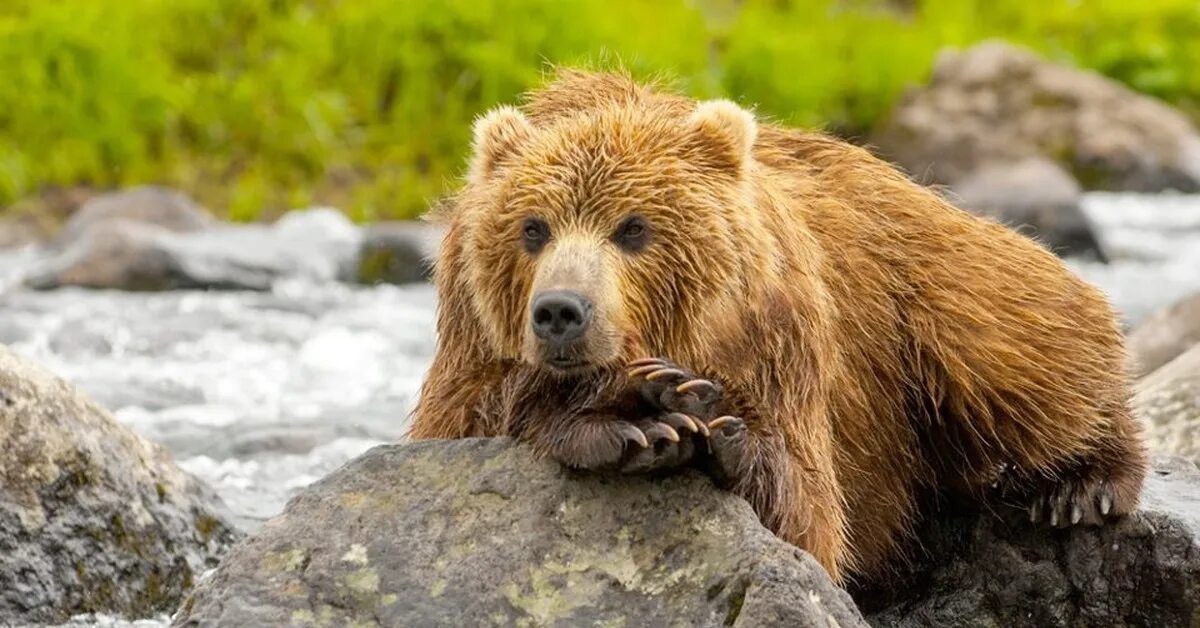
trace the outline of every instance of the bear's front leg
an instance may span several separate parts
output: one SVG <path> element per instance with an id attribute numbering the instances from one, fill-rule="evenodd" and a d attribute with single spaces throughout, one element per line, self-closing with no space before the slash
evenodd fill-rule
<path id="1" fill-rule="evenodd" d="M 700 377 L 664 358 L 645 358 L 629 363 L 629 375 L 636 383 L 643 399 L 661 412 L 659 420 L 703 437 L 699 444 L 706 454 L 700 458 L 701 465 L 719 485 L 727 488 L 745 474 L 747 463 L 747 428 L 742 418 L 726 415 L 718 416 L 724 390 L 719 383 Z M 649 452 L 643 452 L 642 458 L 652 457 Z"/>
<path id="2" fill-rule="evenodd" d="M 804 426 L 803 436 L 786 437 L 787 426 L 777 416 L 754 414 L 755 408 L 738 399 L 718 383 L 698 376 L 666 359 L 648 358 L 630 362 L 630 374 L 643 398 L 665 416 L 684 415 L 703 428 L 695 438 L 699 446 L 696 463 L 710 474 L 716 484 L 747 499 L 765 525 L 785 540 L 809 551 L 839 583 L 844 563 L 848 562 L 844 502 L 833 466 L 829 431 L 823 405 L 779 400 L 764 407 L 770 412 L 787 412 L 787 416 L 796 416 L 795 427 Z M 748 413 L 739 418 L 725 413 L 735 410 Z"/>

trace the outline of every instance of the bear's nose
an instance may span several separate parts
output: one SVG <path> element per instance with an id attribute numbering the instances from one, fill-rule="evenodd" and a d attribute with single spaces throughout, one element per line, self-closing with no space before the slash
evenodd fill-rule
<path id="1" fill-rule="evenodd" d="M 580 338 L 588 327 L 592 316 L 592 303 L 584 296 L 576 292 L 565 290 L 552 290 L 536 294 L 532 304 L 532 325 L 534 332 L 539 339 L 554 344 L 564 344 Z"/>

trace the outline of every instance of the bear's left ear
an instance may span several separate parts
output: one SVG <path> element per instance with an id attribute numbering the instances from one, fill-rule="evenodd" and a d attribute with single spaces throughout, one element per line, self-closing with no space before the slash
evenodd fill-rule
<path id="1" fill-rule="evenodd" d="M 473 153 L 469 167 L 468 178 L 472 183 L 477 183 L 487 178 L 495 169 L 497 165 L 521 147 L 533 135 L 533 129 L 527 118 L 516 107 L 500 106 L 488 112 L 476 120 L 473 131 Z"/>
<path id="2" fill-rule="evenodd" d="M 700 102 L 690 117 L 689 122 L 697 142 L 696 147 L 698 154 L 710 160 L 714 166 L 729 169 L 739 174 L 751 159 L 757 135 L 757 124 L 753 114 L 728 100 L 720 99 Z"/>

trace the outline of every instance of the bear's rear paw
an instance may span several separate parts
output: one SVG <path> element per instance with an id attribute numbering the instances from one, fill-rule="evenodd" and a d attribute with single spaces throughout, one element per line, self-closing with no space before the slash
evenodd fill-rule
<path id="1" fill-rule="evenodd" d="M 1054 528 L 1063 528 L 1079 524 L 1102 525 L 1107 521 L 1130 513 L 1136 506 L 1140 488 L 1118 476 L 1101 472 L 1094 468 L 1086 468 L 1068 476 L 1041 481 L 1029 507 L 1030 521 L 1035 524 L 1044 521 Z"/>

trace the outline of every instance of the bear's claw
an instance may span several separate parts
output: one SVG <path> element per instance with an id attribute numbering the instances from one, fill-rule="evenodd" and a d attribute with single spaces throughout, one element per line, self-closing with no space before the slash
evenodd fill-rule
<path id="1" fill-rule="evenodd" d="M 687 376 L 681 369 L 666 367 L 664 367 L 644 375 L 647 381 L 654 381 L 662 378 L 669 377 L 681 378 Z"/>
<path id="2" fill-rule="evenodd" d="M 676 387 L 676 392 L 680 394 L 685 394 L 693 392 L 702 397 L 718 394 L 718 389 L 714 383 L 705 379 L 692 379 Z"/>
<path id="3" fill-rule="evenodd" d="M 618 426 L 618 434 L 626 440 L 635 443 L 644 449 L 649 447 L 649 442 L 646 435 L 640 429 L 629 423 L 621 421 Z"/>
<path id="4" fill-rule="evenodd" d="M 692 458 L 695 451 L 695 445 L 692 438 L 682 439 L 674 427 L 663 421 L 649 420 L 638 421 L 636 429 L 642 431 L 652 446 L 635 450 L 628 450 L 618 466 L 620 472 L 630 474 L 645 473 L 674 468 L 687 464 Z"/>
<path id="5" fill-rule="evenodd" d="M 747 426 L 741 418 L 730 416 L 723 416 L 707 423 L 711 434 L 708 440 L 709 455 L 705 460 L 708 473 L 718 485 L 728 486 L 744 475 L 747 458 Z"/>
<path id="6" fill-rule="evenodd" d="M 1039 523 L 1044 519 L 1052 528 L 1062 528 L 1081 524 L 1098 525 L 1118 514 L 1114 512 L 1115 492 L 1111 482 L 1089 478 L 1080 478 L 1055 483 L 1047 482 L 1040 494 L 1036 495 L 1028 510 L 1031 523 Z"/>
<path id="7" fill-rule="evenodd" d="M 710 430 L 716 430 L 729 423 L 742 420 L 738 418 L 729 415 L 720 417 L 709 422 L 708 426 Z"/>
<path id="8" fill-rule="evenodd" d="M 641 428 L 647 439 L 653 442 L 664 439 L 676 443 L 680 442 L 680 437 L 677 431 L 668 424 L 660 422 L 651 422 L 650 426 Z"/>
<path id="9" fill-rule="evenodd" d="M 628 363 L 628 367 L 632 368 L 650 365 L 654 365 L 665 366 L 665 362 L 660 358 L 647 357 L 649 358 L 642 358 L 634 360 Z"/>
<path id="10" fill-rule="evenodd" d="M 636 377 L 648 374 L 659 370 L 663 368 L 663 364 L 658 363 L 648 364 L 635 367 L 627 374 L 631 377 Z"/>
<path id="11" fill-rule="evenodd" d="M 686 430 L 692 433 L 701 433 L 708 437 L 709 431 L 707 426 L 704 422 L 682 413 L 672 412 L 664 416 L 660 419 L 676 428 Z"/>
<path id="12" fill-rule="evenodd" d="M 629 363 L 628 377 L 640 379 L 639 388 L 643 397 L 653 405 L 668 413 L 678 413 L 702 420 L 707 420 L 715 415 L 715 409 L 722 396 L 722 390 L 720 385 L 710 380 L 698 377 L 668 360 L 661 358 L 644 358 Z"/>

